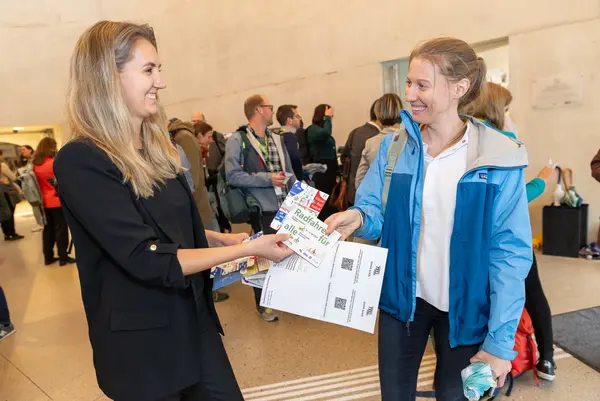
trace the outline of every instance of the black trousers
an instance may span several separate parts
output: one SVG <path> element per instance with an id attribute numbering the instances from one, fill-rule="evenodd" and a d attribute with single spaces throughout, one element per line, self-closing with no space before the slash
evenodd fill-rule
<path id="1" fill-rule="evenodd" d="M 0 193 L 0 196 L 5 196 L 8 203 L 10 205 L 12 217 L 8 220 L 1 223 L 0 225 L 5 236 L 11 236 L 16 235 L 15 224 L 14 213 L 15 209 L 15 205 L 13 204 L 11 199 L 8 193 L 4 192 L 4 194 Z"/>
<path id="2" fill-rule="evenodd" d="M 262 212 L 256 211 L 251 214 L 250 221 L 251 227 L 255 234 L 261 231 L 265 234 L 274 234 L 277 232 L 269 226 L 270 225 L 277 212 Z M 253 287 L 255 298 L 255 303 L 258 310 L 260 307 L 260 302 L 262 294 L 262 289 Z"/>
<path id="3" fill-rule="evenodd" d="M 0 325 L 8 325 L 11 323 L 9 310 L 5 294 L 1 286 L 0 287 Z"/>
<path id="4" fill-rule="evenodd" d="M 174 394 L 156 399 L 146 401 L 243 401 L 243 397 L 240 390 L 220 336 L 214 324 L 209 324 L 207 330 L 201 334 L 199 339 L 201 346 L 201 374 L 197 383 Z M 116 400 L 119 401 L 142 401 L 137 399 L 133 400 Z"/>
<path id="5" fill-rule="evenodd" d="M 531 269 L 525 281 L 526 302 L 525 306 L 531 317 L 538 347 L 540 359 L 548 361 L 553 361 L 554 350 L 553 343 L 552 317 L 550 308 L 542 287 L 538 271 L 537 261 L 534 254 Z"/>
<path id="6" fill-rule="evenodd" d="M 408 327 L 406 322 L 401 322 L 385 312 L 381 311 L 379 318 L 379 367 L 382 401 L 415 401 L 419 369 L 431 329 L 433 329 L 437 362 L 434 378 L 434 385 L 437 401 L 465 401 L 462 385 L 461 370 L 470 365 L 470 359 L 478 352 L 480 344 L 462 347 L 450 348 L 449 341 L 449 324 L 448 313 L 440 311 L 422 299 L 417 298 L 414 320 Z"/>
<path id="7" fill-rule="evenodd" d="M 55 208 L 45 209 L 46 217 L 47 221 L 43 231 L 43 250 L 44 258 L 46 263 L 51 263 L 54 258 L 54 245 L 56 244 L 59 260 L 66 261 L 68 257 L 67 251 L 69 240 L 68 227 L 61 207 Z"/>
<path id="8" fill-rule="evenodd" d="M 328 194 L 330 196 L 336 184 L 338 173 L 338 165 L 337 160 L 321 160 L 316 163 L 327 164 L 327 169 L 325 173 L 314 173 L 313 180 L 315 184 L 315 188 Z M 330 204 L 331 197 L 330 197 L 319 214 L 319 219 L 323 221 L 327 219 L 330 216 L 338 211 L 335 207 Z"/>

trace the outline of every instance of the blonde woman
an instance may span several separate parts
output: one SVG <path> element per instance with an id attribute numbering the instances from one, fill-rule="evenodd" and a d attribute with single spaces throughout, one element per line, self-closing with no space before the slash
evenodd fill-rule
<path id="1" fill-rule="evenodd" d="M 401 123 L 400 113 L 403 108 L 402 101 L 398 95 L 389 93 L 384 95 L 374 103 L 374 112 L 377 120 L 381 125 L 381 129 L 379 134 L 367 140 L 361 156 L 361 160 L 356 174 L 355 181 L 356 188 L 359 187 L 369 168 L 376 158 L 378 153 L 381 142 L 385 136 L 395 131 Z"/>
<path id="2" fill-rule="evenodd" d="M 171 143 L 166 128 L 167 121 L 157 93 L 167 85 L 162 81 L 155 37 L 150 26 L 127 23 L 102 21 L 94 25 L 81 36 L 72 55 L 68 101 L 68 121 L 75 138 L 58 153 L 54 165 L 61 202 L 77 248 L 78 266 L 98 382 L 105 394 L 116 400 L 243 400 L 220 338 L 221 327 L 212 301 L 209 269 L 219 263 L 252 254 L 278 261 L 292 253 L 279 242 L 288 238 L 282 235 L 264 236 L 252 242 L 252 246 L 241 242 L 245 235 L 228 235 L 204 230 L 190 190 L 185 181 L 177 150 Z"/>

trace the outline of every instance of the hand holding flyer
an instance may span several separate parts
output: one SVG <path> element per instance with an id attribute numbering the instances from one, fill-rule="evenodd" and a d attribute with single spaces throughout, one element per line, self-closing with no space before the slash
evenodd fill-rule
<path id="1" fill-rule="evenodd" d="M 290 234 L 291 238 L 284 243 L 314 266 L 318 268 L 325 256 L 332 248 L 339 239 L 341 234 L 335 231 L 329 235 L 326 235 L 327 226 L 318 219 L 317 215 L 303 208 L 298 207 L 291 213 L 287 215 L 278 233 Z"/>

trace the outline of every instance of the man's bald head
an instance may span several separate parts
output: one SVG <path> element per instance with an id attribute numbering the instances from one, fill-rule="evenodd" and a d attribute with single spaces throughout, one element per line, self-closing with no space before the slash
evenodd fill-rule
<path id="1" fill-rule="evenodd" d="M 200 112 L 196 112 L 192 114 L 191 121 L 195 123 L 200 122 L 206 122 L 206 120 L 204 114 Z"/>

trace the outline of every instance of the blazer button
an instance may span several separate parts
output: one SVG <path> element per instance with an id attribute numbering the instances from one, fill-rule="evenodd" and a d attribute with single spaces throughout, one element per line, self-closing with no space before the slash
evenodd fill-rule
<path id="1" fill-rule="evenodd" d="M 156 244 L 152 244 L 150 247 L 151 252 L 152 251 L 156 251 L 157 250 L 157 246 Z"/>

